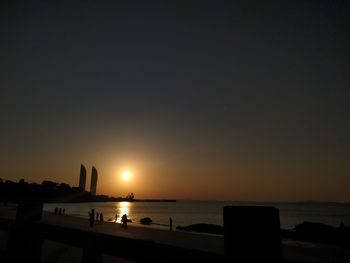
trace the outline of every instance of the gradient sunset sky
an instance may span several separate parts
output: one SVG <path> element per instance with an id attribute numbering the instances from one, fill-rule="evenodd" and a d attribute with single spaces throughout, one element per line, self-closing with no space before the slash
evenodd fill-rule
<path id="1" fill-rule="evenodd" d="M 92 164 L 99 171 L 98 194 L 123 196 L 134 191 L 136 198 L 217 199 L 222 200 L 295 201 L 305 200 L 350 202 L 350 19 L 350 2 L 318 0 L 294 1 L 106 1 L 23 1 L 0 1 L 0 144 L 0 177 L 4 180 L 39 182 L 50 180 L 77 186 L 81 162 L 87 167 L 89 181 Z M 133 171 L 133 179 L 124 183 L 119 176 L 123 170 Z"/>

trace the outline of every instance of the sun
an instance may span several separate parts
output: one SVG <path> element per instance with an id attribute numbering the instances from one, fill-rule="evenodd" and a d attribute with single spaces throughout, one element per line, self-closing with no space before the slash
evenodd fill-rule
<path id="1" fill-rule="evenodd" d="M 132 173 L 129 171 L 123 171 L 122 174 L 122 179 L 125 181 L 129 181 L 131 179 Z"/>

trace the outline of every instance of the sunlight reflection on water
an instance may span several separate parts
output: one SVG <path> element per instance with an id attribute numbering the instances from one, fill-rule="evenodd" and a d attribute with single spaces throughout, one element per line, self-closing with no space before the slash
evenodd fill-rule
<path id="1" fill-rule="evenodd" d="M 122 215 L 126 214 L 129 217 L 127 218 L 132 220 L 132 218 L 130 216 L 130 209 L 132 205 L 132 203 L 128 202 L 117 202 L 116 205 L 116 212 L 118 216 L 117 222 L 120 223 Z"/>

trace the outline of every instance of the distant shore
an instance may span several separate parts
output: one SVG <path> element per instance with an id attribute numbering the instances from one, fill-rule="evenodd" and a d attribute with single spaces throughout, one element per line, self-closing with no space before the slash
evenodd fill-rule
<path id="1" fill-rule="evenodd" d="M 75 201 L 77 200 L 70 201 L 72 200 L 49 200 L 44 202 L 47 203 L 93 203 L 112 202 L 177 202 L 177 200 L 173 199 L 136 199 L 118 198 L 113 198 L 113 200 L 103 200 L 96 198 L 96 200 L 92 199 L 87 200 Z"/>
<path id="2" fill-rule="evenodd" d="M 135 199 L 133 192 L 124 197 L 120 196 L 116 197 L 105 195 L 96 195 L 84 190 L 83 188 L 73 187 L 65 183 L 58 183 L 50 181 L 44 181 L 40 184 L 25 182 L 23 178 L 19 182 L 15 182 L 8 180 L 4 182 L 0 181 L 0 201 L 5 202 L 13 202 L 17 203 L 30 200 L 39 201 L 46 203 L 80 203 L 87 202 L 85 203 L 98 202 L 173 202 L 177 201 L 173 199 Z"/>

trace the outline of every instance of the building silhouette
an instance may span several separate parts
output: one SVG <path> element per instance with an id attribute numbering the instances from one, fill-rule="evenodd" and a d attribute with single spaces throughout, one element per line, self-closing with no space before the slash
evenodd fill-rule
<path id="1" fill-rule="evenodd" d="M 98 176 L 96 168 L 93 166 L 92 168 L 91 179 L 90 192 L 92 195 L 96 195 L 97 182 Z"/>
<path id="2" fill-rule="evenodd" d="M 82 163 L 81 166 L 80 171 L 79 184 L 79 188 L 82 188 L 80 189 L 85 190 L 86 182 L 86 169 L 84 165 Z"/>

